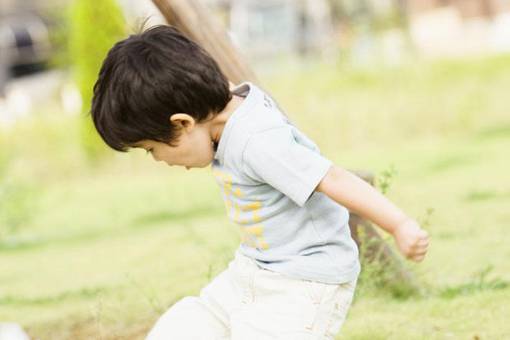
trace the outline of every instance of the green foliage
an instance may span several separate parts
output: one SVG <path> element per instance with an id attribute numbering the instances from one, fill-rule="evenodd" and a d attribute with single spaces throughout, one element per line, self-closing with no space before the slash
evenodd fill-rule
<path id="1" fill-rule="evenodd" d="M 398 258 L 390 259 L 383 255 L 384 249 L 388 246 L 383 239 L 368 238 L 364 232 L 364 230 L 361 226 L 358 231 L 361 242 L 360 248 L 362 272 L 360 273 L 358 289 L 363 292 L 388 294 L 392 297 L 398 299 L 406 299 L 412 297 L 419 296 L 422 291 L 421 287 L 416 283 L 414 279 L 405 280 L 401 279 L 406 275 L 401 270 L 409 271 L 413 275 L 410 268 Z M 373 253 L 369 258 L 363 254 Z"/>
<path id="2" fill-rule="evenodd" d="M 379 174 L 376 176 L 375 183 L 376 187 L 378 187 L 381 192 L 381 193 L 386 194 L 394 178 L 397 174 L 398 173 L 394 165 L 390 165 L 392 166 L 390 168 L 383 171 Z"/>
<path id="3" fill-rule="evenodd" d="M 124 19 L 120 8 L 115 0 L 90 1 L 86 0 L 75 0 L 70 11 L 70 27 L 69 42 L 70 54 L 77 82 L 82 95 L 85 113 L 89 112 L 95 82 L 101 65 L 109 49 L 120 39 L 124 36 L 126 32 Z M 86 116 L 80 130 L 82 144 L 91 160 L 98 160 L 106 148 L 94 128 L 90 116 Z"/>
<path id="4" fill-rule="evenodd" d="M 422 228 L 426 230 L 428 229 L 431 224 L 431 220 L 434 213 L 435 209 L 431 207 L 428 207 L 425 212 L 425 216 L 419 219 L 419 223 Z"/>

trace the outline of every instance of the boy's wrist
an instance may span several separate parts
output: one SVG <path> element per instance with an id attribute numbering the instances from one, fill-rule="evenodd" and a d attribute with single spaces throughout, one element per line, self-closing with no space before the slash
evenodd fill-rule
<path id="1" fill-rule="evenodd" d="M 394 235 L 393 236 L 401 231 L 402 231 L 402 229 L 406 228 L 406 224 L 407 225 L 414 222 L 414 219 L 406 215 L 405 215 L 401 217 L 400 217 L 390 230 L 390 234 Z"/>

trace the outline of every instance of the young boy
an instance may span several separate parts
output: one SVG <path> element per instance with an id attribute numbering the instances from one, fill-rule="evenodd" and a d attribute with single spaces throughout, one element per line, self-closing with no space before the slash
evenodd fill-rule
<path id="1" fill-rule="evenodd" d="M 130 148 L 144 148 L 158 161 L 187 168 L 206 167 L 212 163 L 212 172 L 221 188 L 229 217 L 240 225 L 242 242 L 229 266 L 195 296 L 185 297 L 172 306 L 157 322 L 146 339 L 210 340 L 217 339 L 250 340 L 278 339 L 289 340 L 333 339 L 340 329 L 351 303 L 360 269 L 357 247 L 350 234 L 348 209 L 372 221 L 393 235 L 402 254 L 413 261 L 423 261 L 429 243 L 427 234 L 417 223 L 365 182 L 322 156 L 317 146 L 289 121 L 270 96 L 252 83 L 230 84 L 209 54 L 172 27 L 158 26 L 119 42 L 111 49 L 103 64 L 95 87 L 91 113 L 95 126 L 106 143 L 115 150 L 126 151 Z"/>

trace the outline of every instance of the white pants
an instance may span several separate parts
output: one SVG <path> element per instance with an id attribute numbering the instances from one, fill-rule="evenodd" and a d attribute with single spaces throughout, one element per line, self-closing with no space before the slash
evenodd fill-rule
<path id="1" fill-rule="evenodd" d="M 332 340 L 339 331 L 345 319 L 353 297 L 356 281 L 340 284 L 330 284 L 290 278 L 284 275 L 258 267 L 254 260 L 243 255 L 237 250 L 235 257 L 229 264 L 227 268 L 202 289 L 199 296 L 188 296 L 181 299 L 160 317 L 145 340 L 315 340 Z"/>

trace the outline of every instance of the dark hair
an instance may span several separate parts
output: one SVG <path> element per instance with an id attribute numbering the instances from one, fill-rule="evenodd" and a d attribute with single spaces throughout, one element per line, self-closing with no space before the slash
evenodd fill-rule
<path id="1" fill-rule="evenodd" d="M 127 151 L 130 146 L 144 139 L 149 139 L 171 144 L 180 136 L 177 126 L 170 124 L 170 116 L 175 113 L 187 113 L 200 122 L 223 110 L 232 97 L 227 79 L 211 56 L 197 44 L 187 38 L 175 28 L 161 25 L 150 28 L 144 32 L 132 35 L 114 45 L 103 62 L 97 81 L 94 86 L 91 113 L 94 124 L 102 139 L 112 148 L 119 151 Z"/>

